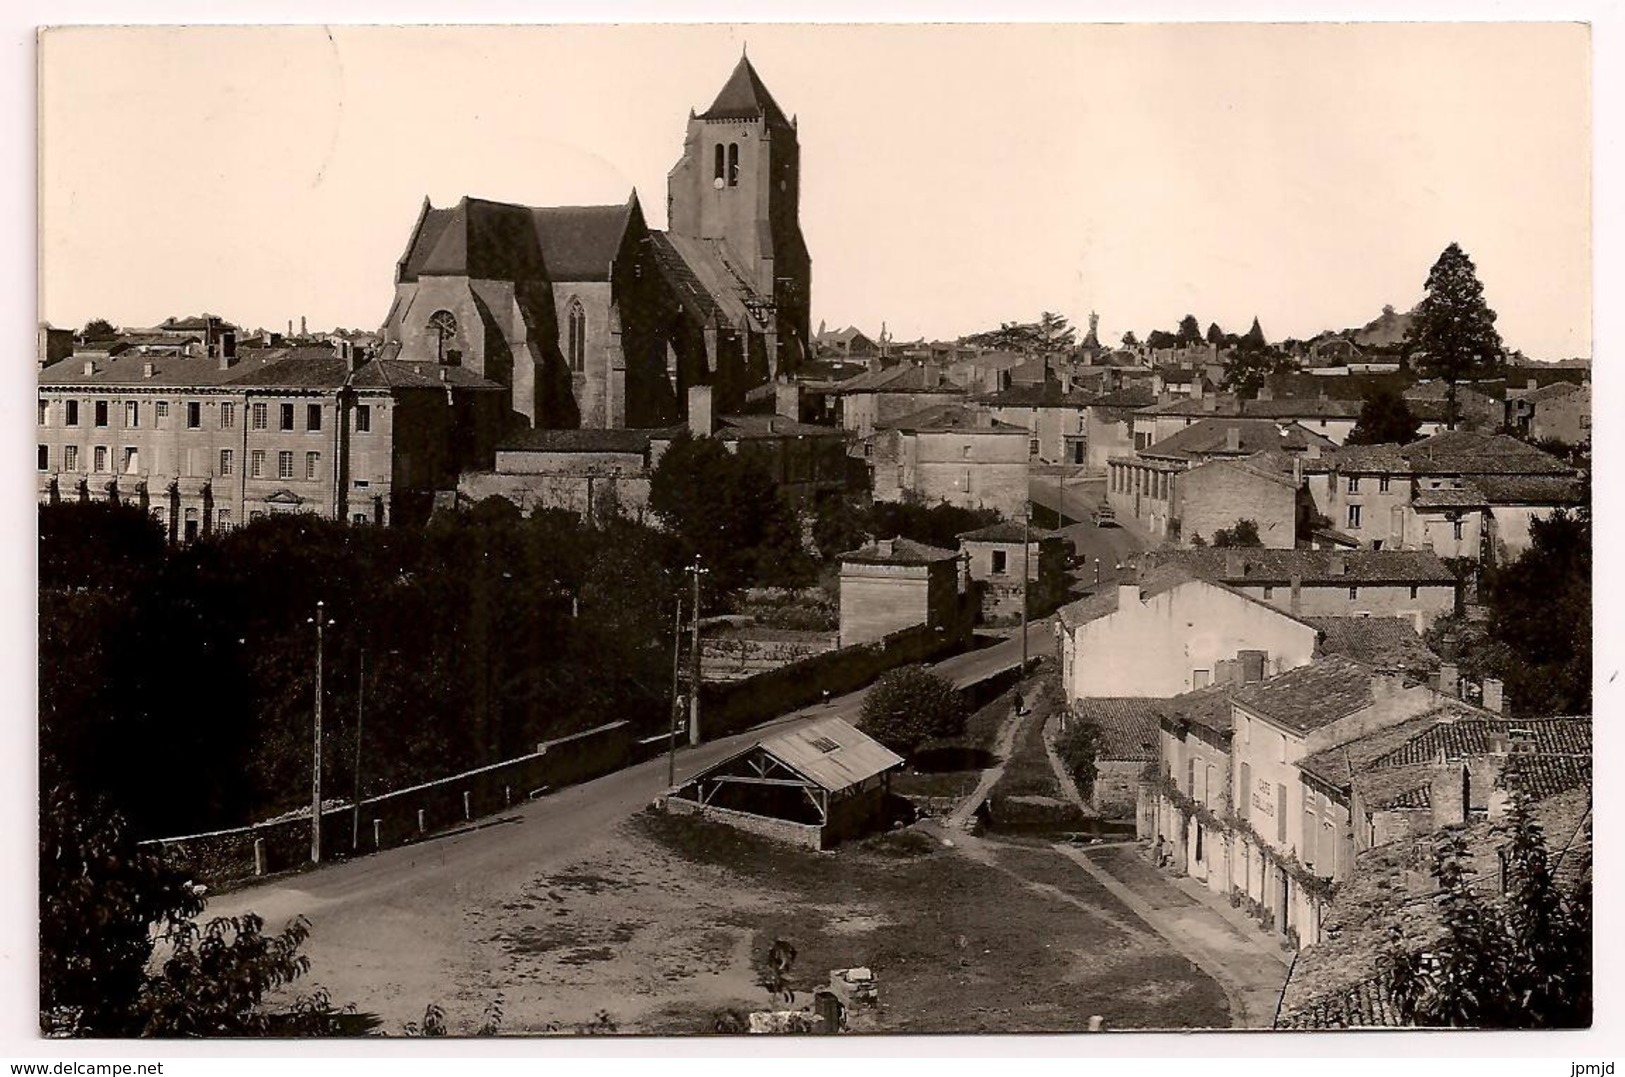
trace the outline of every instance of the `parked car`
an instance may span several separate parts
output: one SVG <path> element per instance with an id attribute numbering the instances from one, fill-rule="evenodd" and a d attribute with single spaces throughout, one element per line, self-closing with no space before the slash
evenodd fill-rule
<path id="1" fill-rule="evenodd" d="M 1102 504 L 1093 511 L 1092 522 L 1096 527 L 1117 526 L 1115 511 L 1111 506 Z"/>

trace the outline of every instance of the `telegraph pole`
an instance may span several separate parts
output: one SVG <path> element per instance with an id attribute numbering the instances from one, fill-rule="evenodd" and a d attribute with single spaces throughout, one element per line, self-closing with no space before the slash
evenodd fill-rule
<path id="1" fill-rule="evenodd" d="M 352 837 L 352 851 L 359 850 L 359 832 L 361 793 L 362 726 L 364 709 L 365 669 L 365 649 L 361 648 L 359 655 L 359 661 L 357 695 L 357 713 L 355 738 Z"/>
<path id="2" fill-rule="evenodd" d="M 688 571 L 693 575 L 693 592 L 691 614 L 692 626 L 690 704 L 688 717 L 690 746 L 697 746 L 700 742 L 700 691 L 701 669 L 700 638 L 700 578 L 709 571 L 701 566 L 701 558 L 696 554 L 695 562 Z"/>
<path id="3" fill-rule="evenodd" d="M 318 865 L 321 861 L 322 757 L 323 650 L 324 628 L 334 623 L 326 618 L 323 601 L 318 601 L 315 617 L 308 622 L 316 625 L 317 641 L 313 735 L 312 811 L 311 862 Z"/>
<path id="4" fill-rule="evenodd" d="M 676 604 L 674 623 L 673 670 L 668 759 L 668 789 L 675 787 L 675 751 L 677 740 L 677 718 L 681 703 L 679 678 L 680 674 L 682 596 L 679 592 Z"/>

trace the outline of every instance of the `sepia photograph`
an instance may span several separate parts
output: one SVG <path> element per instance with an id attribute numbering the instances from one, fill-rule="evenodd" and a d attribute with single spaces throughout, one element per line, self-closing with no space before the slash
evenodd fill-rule
<path id="1" fill-rule="evenodd" d="M 37 826 L 39 1040 L 843 1036 L 1589 1029 L 1593 1024 L 1592 29 L 1583 22 L 53 26 L 38 30 L 37 753 Z"/>

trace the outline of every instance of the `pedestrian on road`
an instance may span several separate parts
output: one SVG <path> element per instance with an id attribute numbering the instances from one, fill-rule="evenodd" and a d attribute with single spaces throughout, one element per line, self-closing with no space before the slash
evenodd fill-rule
<path id="1" fill-rule="evenodd" d="M 828 707 L 831 703 L 831 692 L 826 688 L 822 693 L 822 698 L 824 706 Z"/>
<path id="2" fill-rule="evenodd" d="M 1024 705 L 1022 697 L 1019 691 L 1014 694 L 1014 707 L 1015 713 L 1019 716 L 1025 713 Z"/>

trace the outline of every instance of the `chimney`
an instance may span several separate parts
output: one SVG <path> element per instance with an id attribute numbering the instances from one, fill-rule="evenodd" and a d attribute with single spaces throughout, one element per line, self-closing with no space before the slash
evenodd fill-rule
<path id="1" fill-rule="evenodd" d="M 1227 452 L 1240 452 L 1241 432 L 1239 428 L 1233 426 L 1226 428 L 1226 435 L 1225 448 Z"/>
<path id="2" fill-rule="evenodd" d="M 1246 568 L 1242 554 L 1238 551 L 1228 550 L 1225 555 L 1225 576 L 1226 582 L 1245 577 Z"/>
<path id="3" fill-rule="evenodd" d="M 97 373 L 97 369 L 95 361 L 87 358 L 84 362 L 83 367 L 83 375 L 88 377 Z"/>
<path id="4" fill-rule="evenodd" d="M 303 337 L 307 336 L 307 325 L 305 315 L 300 315 L 300 336 Z"/>
<path id="5" fill-rule="evenodd" d="M 1438 675 L 1437 690 L 1440 695 L 1450 698 L 1459 698 L 1460 693 L 1459 672 L 1458 666 L 1453 662 L 1441 662 Z"/>
<path id="6" fill-rule="evenodd" d="M 220 356 L 224 359 L 235 359 L 237 355 L 237 341 L 235 331 L 227 330 L 220 335 Z"/>
<path id="7" fill-rule="evenodd" d="M 1488 678 L 1483 681 L 1482 690 L 1482 707 L 1497 714 L 1504 714 L 1504 685 L 1500 679 Z"/>
<path id="8" fill-rule="evenodd" d="M 941 381 L 941 373 L 940 366 L 933 360 L 925 360 L 921 365 L 923 386 L 927 388 L 935 388 L 939 386 Z"/>
<path id="9" fill-rule="evenodd" d="M 1335 552 L 1329 555 L 1327 562 L 1327 574 L 1334 577 L 1343 577 L 1346 573 L 1346 559 L 1344 554 L 1340 552 Z"/>
<path id="10" fill-rule="evenodd" d="M 1219 685 L 1229 685 L 1239 687 L 1242 683 L 1242 665 L 1237 659 L 1220 659 L 1215 662 L 1214 666 L 1212 683 Z"/>
<path id="11" fill-rule="evenodd" d="M 1504 728 L 1492 725 L 1487 734 L 1487 750 L 1491 756 L 1504 756 L 1508 754 L 1509 748 L 1509 740 L 1507 732 Z"/>
<path id="12" fill-rule="evenodd" d="M 713 411 L 713 391 L 711 386 L 703 385 L 691 386 L 688 392 L 688 425 L 691 434 L 696 437 L 707 437 L 716 432 Z"/>
<path id="13" fill-rule="evenodd" d="M 287 321 L 287 328 L 286 337 L 293 337 L 293 322 L 291 318 Z"/>
<path id="14" fill-rule="evenodd" d="M 1319 443 L 1315 441 L 1309 441 L 1307 447 L 1307 456 L 1310 460 L 1317 461 L 1321 459 L 1321 447 Z"/>
<path id="15" fill-rule="evenodd" d="M 885 557 L 890 557 L 894 554 L 895 538 L 877 539 L 876 546 L 880 554 Z"/>
<path id="16" fill-rule="evenodd" d="M 150 357 L 143 361 L 142 374 L 143 378 L 152 378 L 156 372 L 155 363 Z"/>
<path id="17" fill-rule="evenodd" d="M 883 364 L 881 358 L 877 356 L 871 357 L 867 360 L 866 367 L 867 373 L 876 374 L 880 372 L 883 368 Z"/>
<path id="18" fill-rule="evenodd" d="M 1454 663 L 1457 659 L 1459 643 L 1459 639 L 1455 633 L 1447 633 L 1440 639 L 1440 656 L 1443 661 Z"/>
<path id="19" fill-rule="evenodd" d="M 1273 401 L 1273 390 L 1267 383 L 1259 388 L 1256 398 L 1259 401 Z"/>
<path id="20" fill-rule="evenodd" d="M 1434 828 L 1463 825 L 1466 821 L 1470 794 L 1467 768 L 1459 762 L 1434 764 L 1430 792 Z"/>
<path id="21" fill-rule="evenodd" d="M 1131 584 L 1119 584 L 1118 589 L 1118 609 L 1122 610 L 1133 604 L 1139 603 L 1141 594 L 1140 587 L 1136 582 Z"/>
<path id="22" fill-rule="evenodd" d="M 801 386 L 795 382 L 782 383 L 775 384 L 775 414 L 796 423 L 801 420 Z"/>
<path id="23" fill-rule="evenodd" d="M 1190 383 L 1190 389 L 1189 394 L 1192 399 L 1199 400 L 1204 399 L 1205 392 L 1204 387 L 1205 380 L 1201 372 L 1198 371 L 1193 373 Z"/>
<path id="24" fill-rule="evenodd" d="M 1292 458 L 1292 467 L 1293 465 L 1292 478 L 1294 488 L 1301 487 L 1303 483 L 1303 461 L 1301 455 L 1294 454 Z"/>
<path id="25" fill-rule="evenodd" d="M 1241 669 L 1241 683 L 1248 684 L 1263 680 L 1267 661 L 1268 652 L 1256 649 L 1238 651 L 1237 659 Z"/>
<path id="26" fill-rule="evenodd" d="M 1295 616 L 1300 615 L 1301 605 L 1302 575 L 1300 571 L 1295 571 L 1290 574 L 1289 580 L 1290 596 L 1289 611 Z"/>

